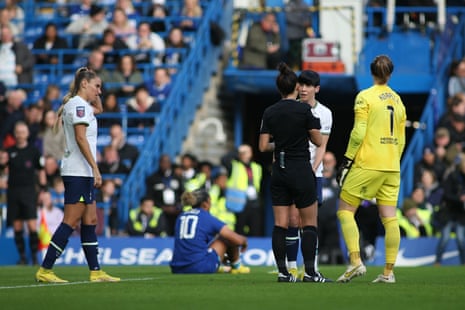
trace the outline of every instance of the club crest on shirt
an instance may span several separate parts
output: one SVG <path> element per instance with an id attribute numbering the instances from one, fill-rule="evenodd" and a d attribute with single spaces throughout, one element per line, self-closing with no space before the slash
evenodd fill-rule
<path id="1" fill-rule="evenodd" d="M 85 107 L 83 106 L 77 106 L 76 109 L 76 113 L 77 117 L 80 117 L 81 118 L 85 116 Z"/>

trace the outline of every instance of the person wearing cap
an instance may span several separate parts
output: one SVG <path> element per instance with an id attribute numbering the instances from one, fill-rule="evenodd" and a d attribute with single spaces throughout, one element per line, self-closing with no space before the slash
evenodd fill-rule
<path id="1" fill-rule="evenodd" d="M 65 29 L 65 33 L 77 35 L 79 39 L 77 46 L 80 50 L 81 49 L 93 40 L 97 36 L 101 36 L 106 28 L 108 27 L 108 23 L 105 16 L 105 9 L 101 6 L 94 4 L 92 4 L 88 15 L 84 15 L 71 22 Z"/>
<path id="2" fill-rule="evenodd" d="M 241 261 L 240 252 L 244 253 L 247 249 L 248 242 L 245 236 L 237 234 L 224 223 L 210 214 L 211 204 L 211 199 L 209 193 L 203 189 L 196 189 L 198 190 L 184 192 L 181 198 L 183 205 L 187 206 L 192 206 L 192 208 L 180 214 L 176 220 L 175 231 L 173 255 L 170 265 L 172 273 L 176 274 L 209 273 L 215 273 L 219 271 L 220 265 L 225 259 L 227 253 L 227 258 L 231 265 L 230 273 L 235 274 L 239 274 L 250 273 L 250 268 L 243 265 Z"/>

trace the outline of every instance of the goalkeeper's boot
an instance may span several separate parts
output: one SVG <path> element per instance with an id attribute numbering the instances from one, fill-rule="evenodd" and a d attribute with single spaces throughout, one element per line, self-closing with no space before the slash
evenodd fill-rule
<path id="1" fill-rule="evenodd" d="M 365 264 L 361 263 L 357 266 L 349 265 L 347 269 L 337 280 L 337 282 L 340 282 L 345 283 L 356 277 L 364 275 L 366 273 L 366 269 Z"/>
<path id="2" fill-rule="evenodd" d="M 119 282 L 121 279 L 117 277 L 113 277 L 109 275 L 102 270 L 92 270 L 94 271 L 90 271 L 90 281 L 93 282 Z"/>
<path id="3" fill-rule="evenodd" d="M 232 274 L 246 274 L 250 273 L 250 268 L 241 264 L 238 268 L 232 268 L 230 272 Z"/>
<path id="4" fill-rule="evenodd" d="M 386 276 L 382 274 L 378 275 L 378 276 L 374 281 L 373 279 L 372 283 L 394 283 L 396 282 L 395 277 L 393 273 L 389 274 L 391 275 Z"/>
<path id="5" fill-rule="evenodd" d="M 298 279 L 291 274 L 290 273 L 286 275 L 282 273 L 279 273 L 278 276 L 278 282 L 299 282 Z"/>
<path id="6" fill-rule="evenodd" d="M 69 281 L 60 278 L 57 276 L 55 274 L 51 269 L 46 269 L 42 267 L 40 267 L 35 276 L 37 282 L 52 283 L 66 283 Z"/>

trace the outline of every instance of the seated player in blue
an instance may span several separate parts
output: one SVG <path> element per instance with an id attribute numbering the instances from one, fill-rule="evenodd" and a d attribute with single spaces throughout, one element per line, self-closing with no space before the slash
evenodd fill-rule
<path id="1" fill-rule="evenodd" d="M 242 265 L 240 257 L 240 251 L 243 252 L 247 249 L 247 238 L 234 232 L 227 225 L 210 214 L 211 200 L 208 192 L 203 189 L 199 189 L 191 192 L 187 191 L 180 197 L 184 206 L 192 206 L 192 209 L 184 212 L 179 215 L 176 221 L 175 230 L 175 240 L 174 244 L 173 257 L 170 265 L 172 272 L 176 274 L 181 273 L 214 273 L 220 271 L 220 266 L 227 256 L 231 266 L 230 272 L 234 274 L 246 273 L 250 273 L 250 268 Z"/>

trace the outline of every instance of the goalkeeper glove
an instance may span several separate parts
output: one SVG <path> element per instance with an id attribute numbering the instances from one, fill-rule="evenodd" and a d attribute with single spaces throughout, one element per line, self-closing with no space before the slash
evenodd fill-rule
<path id="1" fill-rule="evenodd" d="M 344 157 L 344 159 L 342 163 L 338 168 L 337 170 L 336 179 L 341 188 L 345 180 L 347 174 L 352 166 L 353 160 L 350 159 L 346 157 Z"/>

